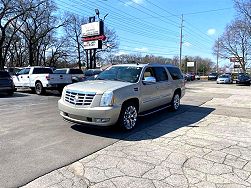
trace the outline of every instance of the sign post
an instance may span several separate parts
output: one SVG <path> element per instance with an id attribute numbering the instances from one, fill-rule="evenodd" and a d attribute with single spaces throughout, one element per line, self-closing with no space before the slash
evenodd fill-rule
<path id="1" fill-rule="evenodd" d="M 104 34 L 104 23 L 102 19 L 98 19 L 100 20 L 99 21 L 95 21 L 95 16 L 89 18 L 89 23 L 82 25 L 81 24 L 82 40 L 84 44 L 84 49 L 86 53 L 87 69 L 91 68 L 96 68 L 96 53 L 97 49 L 102 49 L 102 41 L 106 40 L 106 36 Z M 99 12 L 97 9 L 95 10 L 98 17 L 99 18 Z"/>

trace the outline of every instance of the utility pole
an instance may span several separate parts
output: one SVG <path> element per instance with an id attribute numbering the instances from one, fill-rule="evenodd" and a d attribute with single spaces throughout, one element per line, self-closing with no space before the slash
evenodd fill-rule
<path id="1" fill-rule="evenodd" d="M 218 69 L 219 57 L 219 37 L 217 40 L 217 56 L 216 69 L 216 73 L 218 73 Z"/>
<path id="2" fill-rule="evenodd" d="M 179 67 L 181 70 L 182 56 L 182 52 L 183 38 L 183 21 L 184 23 L 183 17 L 183 13 L 181 19 L 180 35 L 180 52 L 179 63 Z"/>

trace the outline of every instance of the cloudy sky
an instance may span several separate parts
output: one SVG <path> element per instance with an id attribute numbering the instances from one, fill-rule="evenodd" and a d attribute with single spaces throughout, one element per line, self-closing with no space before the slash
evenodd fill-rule
<path id="1" fill-rule="evenodd" d="M 66 10 L 75 13 L 79 15 L 88 17 L 95 14 L 95 8 L 99 9 L 101 17 L 108 13 L 105 22 L 106 26 L 115 30 L 120 40 L 120 48 L 117 54 L 125 54 L 138 53 L 145 55 L 146 53 L 158 56 L 172 57 L 179 54 L 181 16 L 183 13 L 183 48 L 182 55 L 199 56 L 209 58 L 216 62 L 216 58 L 212 54 L 212 48 L 215 41 L 223 32 L 225 27 L 235 17 L 235 12 L 232 0 L 87 0 L 76 0 L 72 1 L 68 0 L 56 0 L 58 6 L 62 11 Z"/>

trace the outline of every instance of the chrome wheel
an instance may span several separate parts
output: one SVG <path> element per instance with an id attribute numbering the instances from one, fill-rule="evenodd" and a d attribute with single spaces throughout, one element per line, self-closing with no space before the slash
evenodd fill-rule
<path id="1" fill-rule="evenodd" d="M 125 129 L 129 130 L 133 128 L 136 124 L 138 113 L 137 115 L 137 110 L 135 106 L 129 106 L 125 109 L 123 117 L 123 125 Z"/>
<path id="2" fill-rule="evenodd" d="M 180 105 L 180 98 L 179 94 L 176 93 L 173 98 L 172 105 L 173 110 L 176 110 L 174 111 L 178 110 L 178 109 Z"/>

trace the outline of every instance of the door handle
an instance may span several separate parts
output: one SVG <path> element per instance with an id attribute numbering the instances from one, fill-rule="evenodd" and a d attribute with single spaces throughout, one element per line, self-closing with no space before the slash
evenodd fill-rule
<path id="1" fill-rule="evenodd" d="M 22 75 L 21 78 L 23 78 Z"/>
<path id="2" fill-rule="evenodd" d="M 29 76 L 26 77 L 29 78 Z"/>

